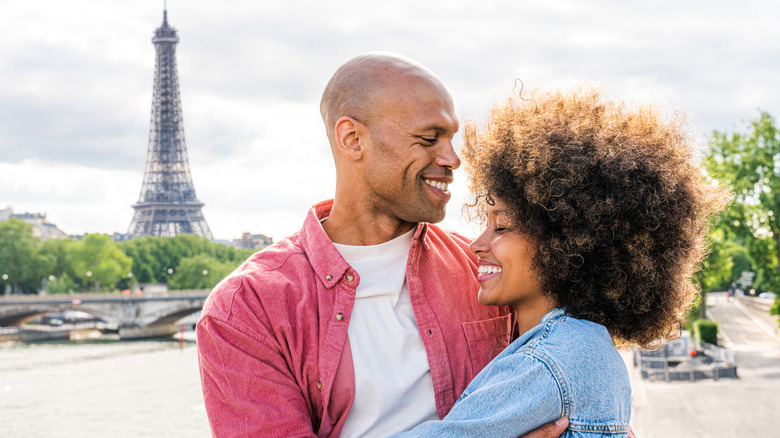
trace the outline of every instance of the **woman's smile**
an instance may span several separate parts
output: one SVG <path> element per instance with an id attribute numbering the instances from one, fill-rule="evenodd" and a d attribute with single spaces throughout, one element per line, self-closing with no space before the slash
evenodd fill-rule
<path id="1" fill-rule="evenodd" d="M 478 272 L 477 280 L 481 283 L 488 280 L 493 278 L 501 274 L 502 270 L 501 266 L 490 262 L 481 258 L 479 261 Z"/>

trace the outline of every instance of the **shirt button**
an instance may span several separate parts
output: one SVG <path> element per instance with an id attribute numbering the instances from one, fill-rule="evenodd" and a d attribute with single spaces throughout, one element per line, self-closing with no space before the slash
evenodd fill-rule
<path id="1" fill-rule="evenodd" d="M 340 312 L 336 314 L 336 318 L 338 321 L 342 321 L 344 318 L 344 317 L 343 313 Z"/>
<path id="2" fill-rule="evenodd" d="M 329 274 L 325 276 L 326 281 L 331 281 L 333 280 L 333 276 Z"/>
<path id="3" fill-rule="evenodd" d="M 317 383 L 317 388 L 320 389 L 322 389 L 322 383 L 319 379 Z"/>
<path id="4" fill-rule="evenodd" d="M 354 277 L 352 274 L 348 273 L 345 278 L 349 282 L 353 281 Z"/>

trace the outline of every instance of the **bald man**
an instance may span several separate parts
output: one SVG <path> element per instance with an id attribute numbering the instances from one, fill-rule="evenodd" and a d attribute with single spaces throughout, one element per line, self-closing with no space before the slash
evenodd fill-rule
<path id="1" fill-rule="evenodd" d="M 370 52 L 351 59 L 337 70 L 323 92 L 321 110 L 336 168 L 337 177 L 335 198 L 312 206 L 299 232 L 254 255 L 216 287 L 206 303 L 198 328 L 199 361 L 207 411 L 214 436 L 273 436 L 330 437 L 387 436 L 445 416 L 471 379 L 511 341 L 513 324 L 508 310 L 478 304 L 475 257 L 468 251 L 469 240 L 432 224 L 443 220 L 454 170 L 461 164 L 451 142 L 459 127 L 451 96 L 439 78 L 418 63 L 397 55 Z M 535 432 L 536 437 L 555 437 L 567 426 L 565 420 Z"/>

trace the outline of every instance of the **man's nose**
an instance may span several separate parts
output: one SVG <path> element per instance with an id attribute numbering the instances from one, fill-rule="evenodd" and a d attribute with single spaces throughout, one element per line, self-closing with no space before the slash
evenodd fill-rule
<path id="1" fill-rule="evenodd" d="M 446 167 L 453 170 L 457 169 L 461 163 L 460 159 L 454 149 L 452 140 L 448 140 L 441 141 L 441 147 L 439 152 L 435 161 L 436 164 L 442 167 Z"/>

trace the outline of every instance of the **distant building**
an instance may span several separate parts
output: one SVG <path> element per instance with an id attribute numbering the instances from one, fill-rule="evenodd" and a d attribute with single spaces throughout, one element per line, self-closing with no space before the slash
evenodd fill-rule
<path id="1" fill-rule="evenodd" d="M 122 233 L 114 232 L 110 237 L 112 241 L 116 242 L 127 241 L 132 239 L 137 236 L 127 233 Z"/>
<path id="2" fill-rule="evenodd" d="M 248 232 L 243 232 L 241 239 L 234 239 L 232 242 L 232 246 L 241 249 L 258 250 L 267 246 L 271 245 L 273 243 L 273 239 L 263 234 L 252 234 Z"/>
<path id="3" fill-rule="evenodd" d="M 33 227 L 33 236 L 42 239 L 55 239 L 68 238 L 69 236 L 46 218 L 46 214 L 36 213 L 13 213 L 12 207 L 8 207 L 0 211 L 0 221 L 6 221 L 11 218 L 15 218 L 23 221 L 29 224 Z"/>

